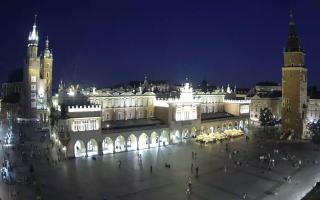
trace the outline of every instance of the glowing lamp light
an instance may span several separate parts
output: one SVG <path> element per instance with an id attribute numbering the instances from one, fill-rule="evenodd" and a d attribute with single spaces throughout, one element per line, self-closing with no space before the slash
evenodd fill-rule
<path id="1" fill-rule="evenodd" d="M 38 93 L 39 97 L 43 98 L 44 96 L 44 90 L 41 86 L 38 91 Z"/>

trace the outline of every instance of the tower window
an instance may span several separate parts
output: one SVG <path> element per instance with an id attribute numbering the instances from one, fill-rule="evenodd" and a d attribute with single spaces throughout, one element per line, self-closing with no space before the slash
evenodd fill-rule
<path id="1" fill-rule="evenodd" d="M 31 82 L 36 82 L 36 76 L 31 76 Z"/>

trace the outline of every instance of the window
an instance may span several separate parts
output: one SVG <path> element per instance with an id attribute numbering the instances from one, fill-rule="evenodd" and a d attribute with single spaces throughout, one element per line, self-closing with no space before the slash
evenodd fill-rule
<path id="1" fill-rule="evenodd" d="M 181 112 L 177 112 L 176 116 L 176 120 L 179 121 L 181 120 Z"/>
<path id="2" fill-rule="evenodd" d="M 31 99 L 34 99 L 35 101 L 36 97 L 36 93 L 31 93 Z"/>
<path id="3" fill-rule="evenodd" d="M 33 101 L 31 103 L 31 108 L 36 108 L 36 103 L 37 102 Z"/>
<path id="4" fill-rule="evenodd" d="M 81 131 L 97 130 L 97 121 L 95 120 L 90 120 L 86 119 L 88 120 L 76 120 L 72 122 L 72 130 L 76 132 Z"/>
<path id="5" fill-rule="evenodd" d="M 36 86 L 37 85 L 33 84 L 31 86 L 31 91 L 36 91 Z"/>
<path id="6" fill-rule="evenodd" d="M 49 77 L 49 73 L 47 71 L 46 75 L 47 79 Z"/>
<path id="7" fill-rule="evenodd" d="M 36 76 L 31 76 L 31 82 L 34 82 L 32 83 L 36 82 Z"/>

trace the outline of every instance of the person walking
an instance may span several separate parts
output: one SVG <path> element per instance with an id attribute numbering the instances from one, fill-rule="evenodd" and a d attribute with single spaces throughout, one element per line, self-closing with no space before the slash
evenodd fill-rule
<path id="1" fill-rule="evenodd" d="M 121 160 L 119 160 L 118 167 L 121 168 Z"/>
<path id="2" fill-rule="evenodd" d="M 197 166 L 196 169 L 196 176 L 200 175 L 199 174 L 199 166 Z"/>
<path id="3" fill-rule="evenodd" d="M 193 163 L 191 163 L 191 174 L 193 174 L 193 167 L 194 167 Z"/>
<path id="4" fill-rule="evenodd" d="M 188 187 L 191 192 L 192 189 L 192 181 L 190 175 L 188 178 Z"/>
<path id="5" fill-rule="evenodd" d="M 150 172 L 151 174 L 153 169 L 152 168 L 152 164 L 150 167 Z"/>

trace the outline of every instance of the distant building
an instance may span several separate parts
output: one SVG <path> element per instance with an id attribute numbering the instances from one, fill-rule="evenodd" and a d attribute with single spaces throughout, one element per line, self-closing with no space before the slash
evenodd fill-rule
<path id="1" fill-rule="evenodd" d="M 264 108 L 268 108 L 277 119 L 281 119 L 281 104 L 282 100 L 281 96 L 282 96 L 281 88 L 280 84 L 267 81 L 263 82 L 261 82 L 257 83 L 253 89 L 248 93 L 247 99 L 251 99 L 250 112 L 250 119 L 254 122 L 259 123 L 260 113 Z"/>

